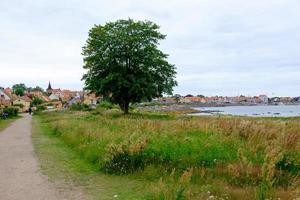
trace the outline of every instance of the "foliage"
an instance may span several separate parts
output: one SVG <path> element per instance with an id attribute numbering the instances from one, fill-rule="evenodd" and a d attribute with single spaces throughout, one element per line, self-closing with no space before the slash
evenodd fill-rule
<path id="1" fill-rule="evenodd" d="M 189 187 L 193 173 L 193 168 L 190 168 L 186 170 L 178 177 L 176 176 L 176 172 L 174 168 L 171 173 L 171 174 L 164 179 L 162 177 L 152 188 L 153 192 L 147 198 L 147 199 L 152 200 L 170 200 L 168 199 L 181 200 L 190 199 L 192 194 L 190 193 L 190 189 Z"/>
<path id="2" fill-rule="evenodd" d="M 72 195 L 73 199 L 86 199 L 85 196 L 87 196 L 91 199 L 112 199 L 116 194 L 118 199 L 125 200 L 142 199 L 145 192 L 145 188 L 148 183 L 144 181 L 137 180 L 124 176 L 112 176 L 105 174 L 99 172 L 99 168 L 92 163 L 85 160 L 78 152 L 71 148 L 55 134 L 54 134 L 52 129 L 48 125 L 48 123 L 44 123 L 40 119 L 40 115 L 35 115 L 33 118 L 33 124 L 32 139 L 36 156 L 38 157 L 42 172 L 48 176 L 52 181 L 61 183 L 62 185 L 69 186 L 75 183 L 74 188 L 72 185 L 72 190 L 80 188 L 80 197 Z M 2 121 L 0 119 L 0 130 L 3 124 L 10 120 Z M 67 193 L 70 188 L 65 186 L 62 190 L 63 193 L 67 188 Z"/>
<path id="3" fill-rule="evenodd" d="M 16 107 L 24 108 L 24 105 L 22 104 L 14 104 L 15 108 Z"/>
<path id="4" fill-rule="evenodd" d="M 121 144 L 108 146 L 108 153 L 109 151 L 108 157 L 103 165 L 103 170 L 109 173 L 122 174 L 126 174 L 135 172 L 135 171 L 144 169 L 145 163 L 145 158 L 143 154 L 144 149 L 147 143 L 148 142 L 144 140 L 134 144 L 133 144 L 129 141 L 126 142 Z"/>
<path id="5" fill-rule="evenodd" d="M 46 110 L 46 106 L 42 105 L 37 105 L 35 111 L 34 109 L 34 114 L 40 113 L 42 111 Z"/>
<path id="6" fill-rule="evenodd" d="M 110 103 L 112 102 L 106 101 L 101 101 L 98 106 L 98 107 L 106 109 L 110 109 L 115 108 L 114 104 Z"/>
<path id="7" fill-rule="evenodd" d="M 298 174 L 296 173 L 300 171 L 300 154 L 296 152 L 291 152 L 284 154 L 280 160 L 276 163 L 276 167 L 278 170 L 282 170 L 287 171 L 293 174 Z"/>
<path id="8" fill-rule="evenodd" d="M 86 44 L 83 48 L 84 62 L 84 67 L 88 72 L 82 77 L 85 82 L 85 88 L 102 95 L 114 103 L 117 103 L 124 112 L 128 113 L 129 103 L 136 103 L 145 100 L 150 100 L 153 98 L 162 96 L 163 93 L 171 94 L 173 87 L 177 85 L 174 79 L 176 74 L 174 65 L 169 64 L 167 60 L 167 55 L 158 49 L 159 41 L 167 37 L 158 31 L 159 26 L 149 21 L 137 21 L 129 20 L 119 20 L 115 22 L 111 22 L 104 25 L 95 25 L 89 32 L 89 37 Z"/>
<path id="9" fill-rule="evenodd" d="M 85 104 L 77 103 L 75 103 L 70 106 L 70 110 L 77 111 L 87 111 L 91 110 L 89 106 Z"/>
<path id="10" fill-rule="evenodd" d="M 176 103 L 178 103 L 180 101 L 181 95 L 177 94 L 176 94 L 172 97 L 175 98 Z"/>
<path id="11" fill-rule="evenodd" d="M 207 199 L 210 195 L 217 199 L 224 198 L 224 194 L 229 195 L 230 199 L 240 199 L 241 195 L 250 197 L 246 199 L 256 199 L 276 197 L 275 191 L 281 191 L 277 194 L 296 194 L 297 187 L 295 187 L 299 181 L 299 155 L 300 142 L 299 137 L 300 127 L 299 118 L 281 119 L 272 119 L 229 117 L 195 117 L 141 113 L 124 115 L 114 110 L 108 110 L 97 116 L 90 113 L 74 112 L 58 112 L 48 113 L 41 116 L 65 143 L 71 146 L 89 161 L 97 166 L 104 172 L 116 174 L 141 174 L 143 178 L 158 181 L 159 177 L 163 178 L 170 175 L 171 171 L 175 168 L 179 177 L 188 169 L 192 167 L 191 178 L 190 182 L 184 187 L 166 179 L 161 182 L 161 190 L 155 190 L 150 197 L 164 199 L 169 195 L 187 199 Z M 207 186 L 212 193 L 208 196 L 204 196 L 208 191 Z"/>
<path id="12" fill-rule="evenodd" d="M 8 117 L 14 117 L 18 115 L 18 108 L 14 107 L 6 107 L 8 108 L 4 108 L 2 112 L 4 112 L 8 114 Z"/>
<path id="13" fill-rule="evenodd" d="M 26 88 L 25 84 L 21 83 L 20 84 L 16 84 L 12 86 L 13 91 L 16 95 L 20 96 L 24 96 L 24 91 L 25 93 Z"/>
<path id="14" fill-rule="evenodd" d="M 41 98 L 37 97 L 33 97 L 31 104 L 32 106 L 36 106 L 42 104 L 43 102 L 43 100 Z"/>
<path id="15" fill-rule="evenodd" d="M 30 91 L 39 92 L 44 92 L 44 89 L 42 87 L 38 86 L 34 87 L 30 87 L 29 86 L 28 91 L 32 92 Z"/>

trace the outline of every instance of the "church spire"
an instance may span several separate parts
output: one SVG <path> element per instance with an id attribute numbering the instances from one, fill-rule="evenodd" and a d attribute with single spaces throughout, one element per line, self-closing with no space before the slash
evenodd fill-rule
<path id="1" fill-rule="evenodd" d="M 49 82 L 47 90 L 48 92 L 48 90 L 52 90 L 51 84 L 49 80 Z"/>

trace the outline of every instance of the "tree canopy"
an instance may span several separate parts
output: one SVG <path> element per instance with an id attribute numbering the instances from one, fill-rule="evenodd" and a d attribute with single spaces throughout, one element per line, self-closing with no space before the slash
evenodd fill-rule
<path id="1" fill-rule="evenodd" d="M 175 78 L 176 73 L 174 65 L 170 64 L 167 60 L 168 55 L 158 49 L 159 41 L 165 39 L 166 35 L 159 33 L 159 26 L 152 22 L 148 21 L 136 21 L 129 19 L 127 20 L 119 20 L 115 22 L 106 23 L 105 25 L 96 25 L 89 31 L 89 35 L 86 44 L 83 48 L 84 64 L 84 68 L 88 71 L 82 76 L 85 83 L 85 89 L 93 91 L 106 97 L 112 102 L 118 104 L 124 113 L 128 113 L 129 104 L 160 97 L 164 94 L 172 94 L 173 87 L 177 85 Z"/>
<path id="2" fill-rule="evenodd" d="M 43 102 L 43 100 L 41 98 L 37 97 L 33 97 L 31 104 L 32 106 L 36 106 L 42 104 Z"/>
<path id="3" fill-rule="evenodd" d="M 25 92 L 26 88 L 25 84 L 21 83 L 20 84 L 16 84 L 12 86 L 13 91 L 16 95 L 21 96 L 25 95 L 24 94 L 24 90 Z"/>
<path id="4" fill-rule="evenodd" d="M 26 89 L 31 92 L 31 91 L 38 92 L 44 92 L 44 89 L 39 86 L 35 86 L 37 87 L 30 87 Z"/>

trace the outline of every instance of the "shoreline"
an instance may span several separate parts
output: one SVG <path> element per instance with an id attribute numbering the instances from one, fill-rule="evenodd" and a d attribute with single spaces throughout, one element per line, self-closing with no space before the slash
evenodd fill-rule
<path id="1" fill-rule="evenodd" d="M 233 105 L 221 106 L 204 106 L 184 104 L 162 104 L 160 105 L 151 105 L 139 107 L 138 110 L 144 111 L 157 112 L 161 112 L 181 114 L 188 114 L 194 116 L 216 116 L 220 115 L 229 116 L 234 116 L 257 117 L 300 117 L 300 111 L 296 110 L 296 111 L 292 110 L 288 111 L 280 110 L 273 110 L 278 106 L 288 106 L 300 106 L 296 104 L 290 105 L 269 105 L 271 104 L 265 105 L 237 105 L 231 106 Z M 252 107 L 269 107 L 274 109 L 262 110 L 256 110 L 236 111 L 237 110 L 229 111 L 223 110 L 217 108 L 223 108 L 225 107 L 245 107 L 243 108 Z M 231 111 L 233 113 L 227 113 Z"/>

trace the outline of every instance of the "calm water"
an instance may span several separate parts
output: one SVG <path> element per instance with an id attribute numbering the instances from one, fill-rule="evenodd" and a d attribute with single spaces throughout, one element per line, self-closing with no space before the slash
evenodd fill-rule
<path id="1" fill-rule="evenodd" d="M 300 116 L 300 105 L 280 105 L 276 106 L 270 105 L 269 106 L 265 105 L 266 106 L 237 106 L 217 107 L 202 107 L 196 108 L 197 110 L 206 111 L 215 111 L 211 113 L 198 113 L 194 115 L 214 115 L 219 114 L 228 115 L 249 116 L 253 116 L 280 117 L 289 117 Z"/>

